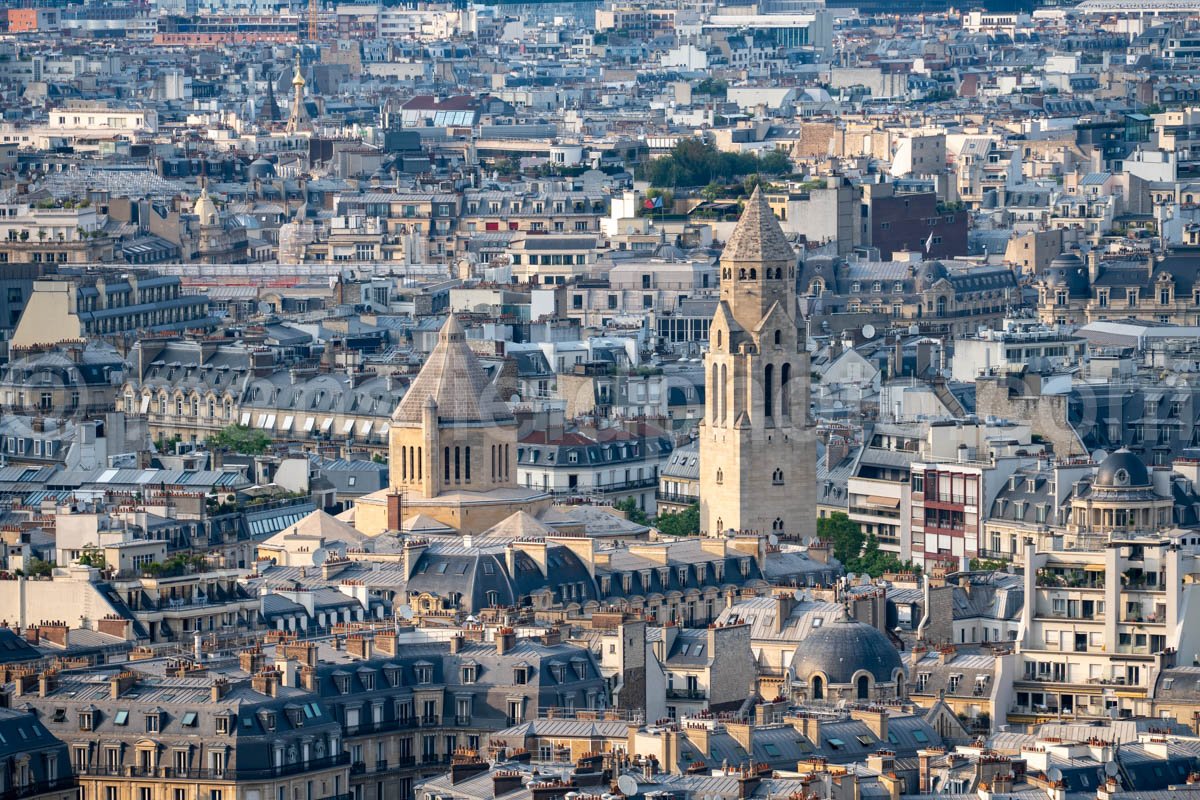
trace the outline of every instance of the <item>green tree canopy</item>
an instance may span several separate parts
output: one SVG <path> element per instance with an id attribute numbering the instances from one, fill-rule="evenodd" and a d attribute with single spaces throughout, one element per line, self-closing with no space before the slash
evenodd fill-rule
<path id="1" fill-rule="evenodd" d="M 874 534 L 864 535 L 859 524 L 853 521 L 843 512 L 835 512 L 828 517 L 818 519 L 818 536 L 831 542 L 834 557 L 838 559 L 847 571 L 877 577 L 886 573 L 909 572 L 920 572 L 909 562 L 903 562 L 893 553 L 880 549 L 878 539 Z"/>
<path id="2" fill-rule="evenodd" d="M 659 515 L 656 522 L 656 526 L 664 535 L 679 536 L 698 535 L 700 528 L 699 504 L 692 504 L 680 512 L 669 512 Z"/>
<path id="3" fill-rule="evenodd" d="M 625 513 L 628 519 L 636 524 L 643 525 L 648 525 L 650 521 L 648 515 L 641 509 L 636 501 L 631 497 L 627 497 L 613 504 L 613 507 L 617 510 Z"/>
<path id="4" fill-rule="evenodd" d="M 272 439 L 264 432 L 241 425 L 235 424 L 227 427 L 216 433 L 207 440 L 208 446 L 213 449 L 222 449 L 245 455 L 259 455 L 266 451 L 272 444 Z"/>
<path id="5" fill-rule="evenodd" d="M 702 187 L 718 181 L 727 183 L 759 171 L 759 157 L 753 153 L 721 152 L 713 143 L 697 138 L 688 138 L 678 141 L 668 155 L 651 160 L 641 168 L 642 177 L 655 187 Z"/>

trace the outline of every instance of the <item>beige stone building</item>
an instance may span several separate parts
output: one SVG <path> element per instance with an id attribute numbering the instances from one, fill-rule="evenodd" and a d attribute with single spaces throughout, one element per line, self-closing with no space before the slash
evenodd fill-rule
<path id="1" fill-rule="evenodd" d="M 507 405 L 502 401 L 468 345 L 458 319 L 451 314 L 439 334 L 439 342 L 392 416 L 389 432 L 390 489 L 360 498 L 355 505 L 355 526 L 368 536 L 402 528 L 403 518 L 423 516 L 462 533 L 479 533 L 521 510 L 537 515 L 549 507 L 552 497 L 541 491 L 517 486 L 517 423 Z"/>
<path id="2" fill-rule="evenodd" d="M 700 428 L 701 531 L 715 537 L 727 531 L 770 533 L 806 541 L 815 536 L 815 433 L 808 421 L 809 397 L 809 357 L 795 319 L 795 282 L 796 256 L 762 193 L 756 189 L 726 245 L 720 261 L 720 299 L 710 330 L 710 347 L 706 359 L 706 410 Z"/>

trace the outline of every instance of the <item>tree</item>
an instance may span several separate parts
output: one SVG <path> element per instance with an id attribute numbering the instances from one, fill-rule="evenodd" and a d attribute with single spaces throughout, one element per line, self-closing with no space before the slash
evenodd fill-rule
<path id="1" fill-rule="evenodd" d="M 25 574 L 35 577 L 49 577 L 56 565 L 53 561 L 47 561 L 37 558 L 35 558 L 30 561 Z"/>
<path id="2" fill-rule="evenodd" d="M 79 564 L 100 569 L 104 569 L 106 565 L 103 553 L 95 545 L 86 545 L 77 560 Z"/>
<path id="3" fill-rule="evenodd" d="M 865 539 L 859 525 L 849 519 L 848 515 L 843 512 L 835 512 L 828 517 L 817 519 L 817 533 L 820 538 L 831 542 L 834 557 L 849 568 L 849 564 L 852 559 L 856 559 L 861 555 Z"/>
<path id="4" fill-rule="evenodd" d="M 207 441 L 208 446 L 213 449 L 221 449 L 245 455 L 259 455 L 266 451 L 272 444 L 272 439 L 264 432 L 241 425 L 236 424 L 228 426 L 212 436 Z"/>
<path id="5" fill-rule="evenodd" d="M 628 519 L 636 524 L 643 525 L 648 525 L 650 520 L 647 514 L 641 509 L 636 501 L 632 497 L 628 497 L 613 504 L 614 509 L 625 513 Z"/>
<path id="6" fill-rule="evenodd" d="M 781 150 L 776 149 L 769 152 L 762 156 L 759 161 L 759 170 L 764 173 L 772 175 L 781 175 L 790 173 L 792 170 L 792 163 L 788 156 Z"/>
<path id="7" fill-rule="evenodd" d="M 665 513 L 658 516 L 656 526 L 662 534 L 673 536 L 689 536 L 699 534 L 700 526 L 699 504 L 692 504 L 682 511 Z"/>

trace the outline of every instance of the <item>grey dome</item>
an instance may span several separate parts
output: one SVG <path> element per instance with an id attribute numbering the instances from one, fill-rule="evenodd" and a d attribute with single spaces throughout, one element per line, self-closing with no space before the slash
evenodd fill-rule
<path id="1" fill-rule="evenodd" d="M 889 683 L 895 681 L 896 670 L 903 670 L 901 659 L 896 649 L 884 634 L 872 626 L 847 617 L 814 630 L 799 644 L 793 662 L 793 668 L 797 677 L 806 680 L 816 673 L 823 673 L 830 684 L 852 684 L 856 672 L 863 669 L 868 670 L 876 682 Z"/>
<path id="2" fill-rule="evenodd" d="M 948 277 L 948 271 L 944 265 L 939 261 L 926 261 L 921 264 L 917 272 L 917 278 L 918 288 L 922 290 L 929 289 L 941 279 Z"/>
<path id="3" fill-rule="evenodd" d="M 1078 255 L 1072 252 L 1065 252 L 1053 259 L 1050 263 L 1045 274 L 1045 279 L 1048 286 L 1056 288 L 1063 287 L 1067 289 L 1071 295 L 1078 296 L 1088 295 L 1089 283 L 1088 273 L 1083 261 Z"/>
<path id="4" fill-rule="evenodd" d="M 1141 459 L 1127 449 L 1121 448 L 1105 458 L 1096 471 L 1094 483 L 1095 487 L 1112 488 L 1125 488 L 1146 487 L 1151 485 L 1150 474 Z"/>

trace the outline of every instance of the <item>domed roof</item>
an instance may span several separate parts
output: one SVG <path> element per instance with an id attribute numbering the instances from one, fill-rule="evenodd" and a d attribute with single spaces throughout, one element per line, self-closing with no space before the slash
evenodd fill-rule
<path id="1" fill-rule="evenodd" d="M 1076 253 L 1068 251 L 1060 254 L 1052 260 L 1046 270 L 1044 279 L 1047 285 L 1052 288 L 1066 288 L 1071 296 L 1086 296 L 1089 292 L 1089 279 L 1087 269 L 1083 261 Z"/>
<path id="2" fill-rule="evenodd" d="M 885 635 L 875 627 L 849 618 L 844 618 L 811 631 L 799 645 L 792 665 L 797 677 L 807 680 L 815 673 L 823 673 L 830 684 L 851 684 L 857 671 L 864 669 L 870 672 L 876 682 L 894 682 L 896 669 L 903 669 L 899 653 Z"/>
<path id="3" fill-rule="evenodd" d="M 1070 251 L 1066 251 L 1055 257 L 1050 263 L 1049 269 L 1075 269 L 1084 266 L 1082 259 L 1075 253 Z"/>
<path id="4" fill-rule="evenodd" d="M 193 212 L 199 219 L 201 225 L 210 225 L 217 224 L 218 218 L 218 214 L 216 206 L 210 197 L 205 186 L 202 190 L 193 208 Z"/>
<path id="5" fill-rule="evenodd" d="M 921 263 L 916 274 L 918 289 L 925 290 L 930 288 L 940 280 L 948 276 L 948 269 L 939 261 L 927 261 Z"/>
<path id="6" fill-rule="evenodd" d="M 1137 456 L 1127 449 L 1121 448 L 1108 456 L 1098 467 L 1095 475 L 1094 486 L 1105 488 L 1123 488 L 1146 487 L 1151 485 L 1150 475 L 1145 465 Z"/>

